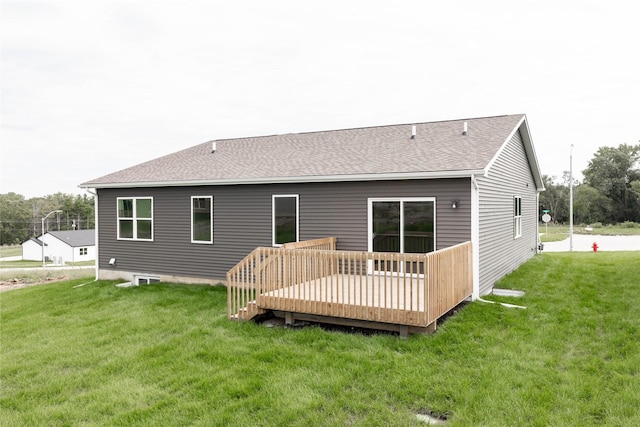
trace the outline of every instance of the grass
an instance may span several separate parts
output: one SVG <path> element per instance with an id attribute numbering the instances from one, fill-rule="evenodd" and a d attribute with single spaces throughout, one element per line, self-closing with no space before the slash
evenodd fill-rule
<path id="1" fill-rule="evenodd" d="M 17 268 L 42 268 L 42 261 L 19 260 L 17 261 L 0 261 L 0 269 Z M 96 261 L 82 261 L 80 262 L 65 262 L 65 266 L 94 266 Z M 46 264 L 49 267 L 53 267 L 55 263 L 47 261 Z M 56 268 L 61 268 L 59 267 L 56 266 Z"/>
<path id="2" fill-rule="evenodd" d="M 42 270 L 40 262 L 39 268 L 35 268 L 26 270 L 21 270 L 9 268 L 4 268 L 0 267 L 0 282 L 7 281 L 14 281 L 24 284 L 28 284 L 49 281 L 57 281 L 69 279 L 83 278 L 91 274 L 95 271 L 90 268 L 64 267 L 48 267 Z"/>
<path id="3" fill-rule="evenodd" d="M 592 226 L 593 230 L 589 232 L 585 231 L 586 226 L 582 225 L 574 225 L 574 234 L 581 234 L 604 235 L 640 235 L 640 226 L 634 227 L 625 227 L 618 225 Z M 548 225 L 548 229 L 544 225 L 540 225 L 539 230 L 542 242 L 551 242 L 564 240 L 569 238 L 569 225 Z"/>
<path id="4" fill-rule="evenodd" d="M 35 268 L 42 267 L 42 261 L 17 260 L 15 261 L 0 261 L 0 269 L 13 268 Z M 50 262 L 46 262 L 47 265 L 54 265 Z"/>
<path id="5" fill-rule="evenodd" d="M 116 288 L 113 282 L 101 281 L 74 288 L 81 279 L 1 293 L 0 416 L 5 426 L 32 425 L 250 425 L 254 426 L 279 425 L 420 425 L 415 414 L 430 411 L 448 416 L 447 426 L 563 425 L 640 425 L 640 294 L 636 286 L 640 271 L 640 252 L 611 252 L 607 253 L 559 253 L 538 255 L 496 286 L 526 290 L 524 298 L 495 297 L 491 299 L 525 305 L 527 310 L 510 309 L 494 304 L 473 302 L 445 321 L 432 336 L 412 336 L 406 340 L 387 334 L 367 335 L 328 331 L 314 326 L 294 330 L 226 320 L 226 290 L 220 287 L 159 284 L 134 288 Z"/>
<path id="6" fill-rule="evenodd" d="M 21 256 L 22 256 L 22 246 L 20 245 L 0 245 L 0 258 L 6 257 Z"/>

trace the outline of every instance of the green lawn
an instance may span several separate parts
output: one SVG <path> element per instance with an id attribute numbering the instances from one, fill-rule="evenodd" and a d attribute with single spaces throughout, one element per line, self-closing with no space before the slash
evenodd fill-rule
<path id="1" fill-rule="evenodd" d="M 220 287 L 159 284 L 134 288 L 116 288 L 113 282 L 102 281 L 75 288 L 82 280 L 50 284 L 1 293 L 0 416 L 3 426 L 42 425 L 196 425 L 280 426 L 341 425 L 420 425 L 415 413 L 431 411 L 448 415 L 447 426 L 640 425 L 640 291 L 640 252 L 558 253 L 537 256 L 497 285 L 526 291 L 524 298 L 491 298 L 527 306 L 526 311 L 476 301 L 442 323 L 435 334 L 401 339 L 394 335 L 333 332 L 314 327 L 296 329 L 270 328 L 254 324 L 226 320 L 226 290 Z"/>
<path id="2" fill-rule="evenodd" d="M 30 268 L 35 268 L 42 267 L 42 261 L 22 260 L 16 261 L 0 261 L 0 269 Z M 53 262 L 47 261 L 46 264 L 47 267 L 53 267 L 58 268 L 66 266 L 70 267 L 77 266 L 94 266 L 96 261 L 67 262 L 66 261 L 64 266 L 55 266 Z"/>
<path id="3" fill-rule="evenodd" d="M 15 268 L 35 268 L 42 267 L 42 261 L 24 260 L 19 260 L 15 261 L 0 261 L 0 269 Z M 48 266 L 52 266 L 54 263 L 47 261 L 46 264 Z"/>
<path id="4" fill-rule="evenodd" d="M 20 245 L 0 245 L 0 258 L 7 257 L 18 256 L 22 256 L 22 246 Z"/>
<path id="5" fill-rule="evenodd" d="M 584 225 L 574 225 L 574 234 L 610 235 L 640 235 L 640 226 L 634 227 L 624 227 L 620 225 L 612 226 L 613 225 L 598 226 L 592 227 L 592 231 L 586 231 Z M 569 225 L 548 225 L 546 228 L 544 224 L 539 226 L 539 233 L 541 233 L 541 242 L 547 242 L 560 241 L 569 238 Z"/>

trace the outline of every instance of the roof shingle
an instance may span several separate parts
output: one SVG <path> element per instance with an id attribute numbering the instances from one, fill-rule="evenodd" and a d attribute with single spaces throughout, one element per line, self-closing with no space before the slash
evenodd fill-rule
<path id="1" fill-rule="evenodd" d="M 71 230 L 53 231 L 49 231 L 49 235 L 50 234 L 72 247 L 91 246 L 95 246 L 95 230 L 90 229 L 88 230 Z"/>
<path id="2" fill-rule="evenodd" d="M 435 122 L 395 125 L 315 132 L 217 140 L 214 154 L 211 141 L 83 183 L 80 187 L 100 187 L 171 183 L 211 183 L 255 180 L 262 182 L 295 179 L 305 180 L 314 177 L 335 177 L 371 175 L 479 171 L 485 169 L 513 131 L 523 120 L 524 114 Z M 464 121 L 468 123 L 468 135 L 462 135 Z M 416 137 L 411 139 L 412 125 L 416 125 Z"/>

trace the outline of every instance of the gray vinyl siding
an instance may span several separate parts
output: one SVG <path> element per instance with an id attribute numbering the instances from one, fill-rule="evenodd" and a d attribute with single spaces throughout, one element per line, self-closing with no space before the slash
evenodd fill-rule
<path id="1" fill-rule="evenodd" d="M 338 238 L 338 250 L 367 250 L 367 222 L 368 198 L 436 197 L 436 247 L 440 249 L 471 239 L 471 224 L 470 179 L 462 179 L 316 183 L 259 185 L 110 189 L 98 189 L 99 229 L 99 268 L 153 275 L 169 275 L 223 280 L 226 276 L 226 272 L 258 246 L 272 246 L 272 195 L 285 194 L 299 194 L 300 240 L 334 236 Z M 149 197 L 153 197 L 154 240 L 150 242 L 117 240 L 117 214 L 116 201 L 118 197 Z M 213 196 L 214 214 L 214 241 L 212 245 L 191 243 L 191 196 L 209 196 Z M 460 200 L 458 209 L 451 209 L 451 200 Z M 110 258 L 118 259 L 115 268 L 107 265 Z"/>
<path id="2" fill-rule="evenodd" d="M 480 296 L 490 292 L 495 282 L 512 271 L 536 253 L 537 237 L 537 192 L 519 131 L 517 131 L 504 148 L 490 169 L 487 176 L 477 179 L 479 187 L 479 284 Z M 514 239 L 514 197 L 522 197 L 522 236 Z"/>

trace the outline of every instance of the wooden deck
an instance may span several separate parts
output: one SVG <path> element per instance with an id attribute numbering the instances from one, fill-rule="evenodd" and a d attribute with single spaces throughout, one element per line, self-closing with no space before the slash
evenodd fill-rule
<path id="1" fill-rule="evenodd" d="M 472 294 L 471 242 L 427 254 L 372 253 L 314 249 L 318 246 L 335 248 L 335 239 L 327 246 L 326 239 L 295 244 L 306 249 L 274 248 L 258 248 L 228 273 L 228 309 L 230 319 L 248 320 L 260 314 L 271 311 L 286 318 L 290 322 L 301 319 L 392 330 L 397 330 L 401 333 L 435 329 L 436 320 Z"/>

